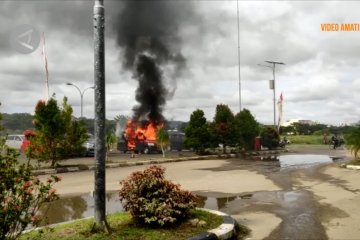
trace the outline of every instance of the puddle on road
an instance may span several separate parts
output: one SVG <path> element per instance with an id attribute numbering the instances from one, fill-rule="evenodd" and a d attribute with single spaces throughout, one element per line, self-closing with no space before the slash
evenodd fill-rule
<path id="1" fill-rule="evenodd" d="M 294 168 L 306 168 L 321 164 L 331 163 L 332 162 L 338 160 L 338 158 L 334 159 L 326 155 L 312 155 L 308 154 L 306 155 L 291 155 L 269 156 L 256 156 L 249 159 L 241 160 L 238 162 L 244 162 L 248 163 L 255 162 L 258 166 L 260 161 L 260 166 L 271 168 L 272 166 L 274 171 L 280 171 L 285 169 Z"/>
<path id="2" fill-rule="evenodd" d="M 45 217 L 44 221 L 40 224 L 44 225 L 48 224 L 52 224 L 84 218 L 94 216 L 94 201 L 93 197 L 89 194 L 83 194 L 76 196 L 62 196 L 60 199 L 53 202 L 45 205 L 41 208 L 39 214 Z M 119 200 L 118 193 L 116 192 L 108 192 L 106 195 L 106 209 L 107 213 L 111 213 L 124 210 Z"/>
<path id="3" fill-rule="evenodd" d="M 279 156 L 279 158 L 280 164 L 283 169 L 287 168 L 292 167 L 300 168 L 309 167 L 320 164 L 329 163 L 333 162 L 333 159 L 326 155 L 282 155 L 284 156 Z"/>
<path id="4" fill-rule="evenodd" d="M 305 239 L 313 238 L 315 236 L 320 239 L 326 239 L 326 234 L 319 218 L 319 209 L 312 193 L 305 190 L 300 190 L 294 191 L 290 172 L 295 169 L 304 168 L 309 168 L 316 165 L 334 162 L 329 156 L 323 155 L 284 155 L 274 157 L 266 158 L 257 156 L 252 158 L 238 161 L 234 160 L 230 165 L 223 166 L 218 169 L 210 169 L 214 171 L 223 171 L 237 169 L 241 169 L 256 170 L 267 176 L 281 187 L 283 191 L 243 193 L 237 196 L 222 197 L 204 192 L 196 192 L 199 198 L 198 203 L 198 207 L 204 207 L 209 209 L 218 210 L 235 215 L 247 212 L 268 212 L 276 215 L 283 220 L 279 227 L 271 233 L 268 239 L 292 239 L 295 235 Z M 93 216 L 94 212 L 94 202 L 91 194 L 85 194 L 78 196 L 73 196 L 63 197 L 57 201 L 53 202 L 49 208 L 43 208 L 42 212 L 47 218 L 47 224 L 57 223 L 82 218 Z M 110 213 L 123 210 L 117 192 L 107 193 L 106 204 L 107 212 Z"/>
<path id="5" fill-rule="evenodd" d="M 223 198 L 218 198 L 202 196 L 199 206 L 221 211 L 231 215 L 240 215 L 247 212 L 268 212 L 274 214 L 283 220 L 281 223 L 266 239 L 313 239 L 315 235 L 317 239 L 327 239 L 325 230 L 318 217 L 317 208 L 314 204 L 312 193 L 305 191 L 275 191 L 273 192 L 259 192 L 253 193 L 250 198 L 248 194 L 244 197 L 243 195 Z M 264 224 L 266 224 L 266 219 L 264 219 Z"/>

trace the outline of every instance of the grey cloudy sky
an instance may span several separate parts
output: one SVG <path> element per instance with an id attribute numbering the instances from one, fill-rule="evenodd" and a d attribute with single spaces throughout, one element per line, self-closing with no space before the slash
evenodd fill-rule
<path id="1" fill-rule="evenodd" d="M 282 91 L 284 98 L 283 119 L 308 119 L 331 124 L 351 123 L 359 121 L 360 83 L 360 31 L 345 32 L 341 31 L 327 32 L 321 30 L 321 23 L 360 23 L 360 1 L 239 1 L 240 25 L 240 44 L 242 105 L 253 113 L 261 123 L 271 123 L 273 119 L 273 100 L 268 81 L 273 78 L 271 68 L 261 67 L 256 64 L 265 64 L 265 60 L 281 61 L 287 64 L 276 68 L 277 99 Z M 16 25 L 26 23 L 45 33 L 49 70 L 50 93 L 56 93 L 56 98 L 60 103 L 63 97 L 67 96 L 76 116 L 80 116 L 80 95 L 74 87 L 65 85 L 69 81 L 83 89 L 93 85 L 93 64 L 92 13 L 93 1 L 28 1 L 0 1 L 0 100 L 2 104 L 0 111 L 9 113 L 22 112 L 33 113 L 36 102 L 46 97 L 44 64 L 41 52 L 41 46 L 31 54 L 21 54 L 12 49 L 8 40 L 11 31 Z M 239 112 L 238 85 L 237 29 L 237 1 L 212 1 L 173 1 L 174 6 L 183 16 L 174 34 L 180 39 L 177 47 L 186 59 L 186 68 L 182 75 L 174 79 L 171 73 L 173 69 L 171 65 L 163 66 L 165 81 L 170 91 L 175 90 L 174 95 L 168 99 L 163 113 L 167 119 L 188 121 L 190 113 L 198 108 L 204 110 L 209 121 L 213 118 L 216 105 L 221 103 L 229 105 L 234 113 Z M 106 22 L 106 116 L 109 120 L 120 114 L 131 115 L 133 106 L 136 105 L 135 94 L 137 83 L 132 77 L 132 73 L 122 67 L 121 58 L 123 49 L 118 47 L 115 40 L 114 20 L 121 9 L 123 2 L 105 0 Z M 92 90 L 87 90 L 84 96 L 84 116 L 94 118 L 94 96 Z"/>

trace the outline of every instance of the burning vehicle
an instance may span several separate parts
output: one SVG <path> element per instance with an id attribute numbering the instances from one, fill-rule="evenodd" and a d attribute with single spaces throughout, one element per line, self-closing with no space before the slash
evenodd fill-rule
<path id="1" fill-rule="evenodd" d="M 156 142 L 156 133 L 159 129 L 163 127 L 163 124 L 157 125 L 150 121 L 144 121 L 139 124 L 137 124 L 131 120 L 129 120 L 126 126 L 126 129 L 122 133 L 117 145 L 117 149 L 121 152 L 125 153 L 129 151 L 132 151 L 136 153 L 142 153 L 146 154 L 153 153 L 161 153 L 161 149 Z M 184 149 L 184 145 L 185 133 L 180 132 L 176 130 L 168 130 L 169 138 L 169 143 L 168 150 L 173 151 L 181 151 Z"/>
<path id="2" fill-rule="evenodd" d="M 157 130 L 163 127 L 163 124 L 156 124 L 151 121 L 143 121 L 138 123 L 132 120 L 129 120 L 117 146 L 118 150 L 125 153 L 128 151 L 133 151 L 136 153 L 141 153 L 148 154 L 153 152 L 160 153 L 161 151 L 160 147 L 156 143 L 156 134 Z"/>
<path id="3" fill-rule="evenodd" d="M 115 33 L 115 41 L 117 46 L 121 49 L 122 69 L 132 72 L 132 79 L 136 80 L 138 84 L 135 94 L 135 99 L 137 103 L 132 109 L 133 115 L 122 132 L 117 148 L 123 152 L 132 151 L 141 153 L 160 152 L 160 148 L 156 143 L 156 132 L 163 127 L 165 120 L 163 112 L 167 100 L 171 99 L 174 95 L 177 88 L 177 81 L 186 68 L 186 59 L 181 50 L 182 39 L 179 33 L 180 26 L 183 21 L 193 14 L 191 5 L 187 3 L 178 3 L 176 4 L 172 1 L 119 1 L 119 10 L 118 15 L 111 20 L 113 29 Z M 183 137 L 172 134 L 171 136 L 182 141 Z M 175 149 L 183 149 L 180 145 Z M 179 11 L 180 7 L 184 11 Z"/>

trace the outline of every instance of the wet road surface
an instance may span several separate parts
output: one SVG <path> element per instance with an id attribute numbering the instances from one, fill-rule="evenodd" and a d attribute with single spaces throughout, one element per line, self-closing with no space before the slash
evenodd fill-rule
<path id="1" fill-rule="evenodd" d="M 231 196 L 224 198 L 216 198 L 216 193 L 209 194 L 198 192 L 197 194 L 202 196 L 203 206 L 209 208 L 218 209 L 232 215 L 240 215 L 247 212 L 264 212 L 274 214 L 282 220 L 279 226 L 271 232 L 269 236 L 264 239 L 328 239 L 324 226 L 321 223 L 324 217 L 331 218 L 346 217 L 347 215 L 339 209 L 329 206 L 319 204 L 313 193 L 304 188 L 300 187 L 296 184 L 296 180 L 299 175 L 306 178 L 320 178 L 326 181 L 331 181 L 335 184 L 341 185 L 346 188 L 345 184 L 322 173 L 318 170 L 334 161 L 340 161 L 344 158 L 335 158 L 335 160 L 325 155 L 290 155 L 279 157 L 287 158 L 278 160 L 278 157 L 254 158 L 225 165 L 212 171 L 226 171 L 234 168 L 251 170 L 265 175 L 283 190 L 281 191 L 266 191 L 247 193 L 243 193 L 237 196 Z M 304 159 L 311 160 L 308 164 L 300 160 Z M 263 223 L 266 224 L 266 218 Z"/>
<path id="2" fill-rule="evenodd" d="M 346 188 L 346 183 L 339 181 L 319 172 L 320 168 L 327 164 L 331 164 L 332 159 L 327 156 L 319 155 L 310 155 L 301 157 L 287 156 L 283 156 L 279 159 L 273 156 L 268 158 L 236 159 L 223 160 L 226 162 L 218 166 L 211 166 L 207 168 L 199 168 L 196 170 L 204 170 L 214 172 L 224 172 L 236 170 L 245 170 L 252 171 L 265 176 L 277 185 L 282 190 L 270 191 L 244 192 L 239 188 L 238 194 L 222 192 L 194 191 L 199 197 L 199 207 L 204 207 L 212 209 L 217 209 L 232 215 L 239 215 L 249 212 L 264 212 L 274 214 L 283 221 L 274 229 L 266 239 L 328 239 L 325 229 L 321 223 L 324 218 L 328 219 L 342 217 L 347 217 L 346 213 L 332 206 L 324 205 L 319 204 L 313 193 L 298 184 L 296 180 L 299 176 L 309 179 L 321 179 Z M 83 195 L 64 197 L 57 203 L 53 203 L 51 208 L 45 211 L 49 223 L 64 221 L 84 217 L 91 216 L 93 212 L 93 205 L 92 198 L 88 193 Z M 107 208 L 109 212 L 118 211 L 122 209 L 118 201 L 117 193 L 107 193 Z M 303 163 L 301 159 L 309 159 L 313 161 Z M 246 182 L 247 178 L 242 180 Z M 263 223 L 266 224 L 266 218 Z"/>

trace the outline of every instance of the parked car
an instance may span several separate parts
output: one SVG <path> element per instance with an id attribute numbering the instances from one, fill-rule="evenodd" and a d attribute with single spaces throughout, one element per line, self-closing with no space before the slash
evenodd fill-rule
<path id="1" fill-rule="evenodd" d="M 21 146 L 25 137 L 24 135 L 8 135 L 6 139 L 6 140 L 5 144 L 9 147 L 17 149 L 21 150 Z"/>
<path id="2" fill-rule="evenodd" d="M 84 155 L 87 156 L 94 156 L 95 154 L 95 140 L 91 135 L 88 140 L 83 144 L 83 146 L 85 149 Z"/>

